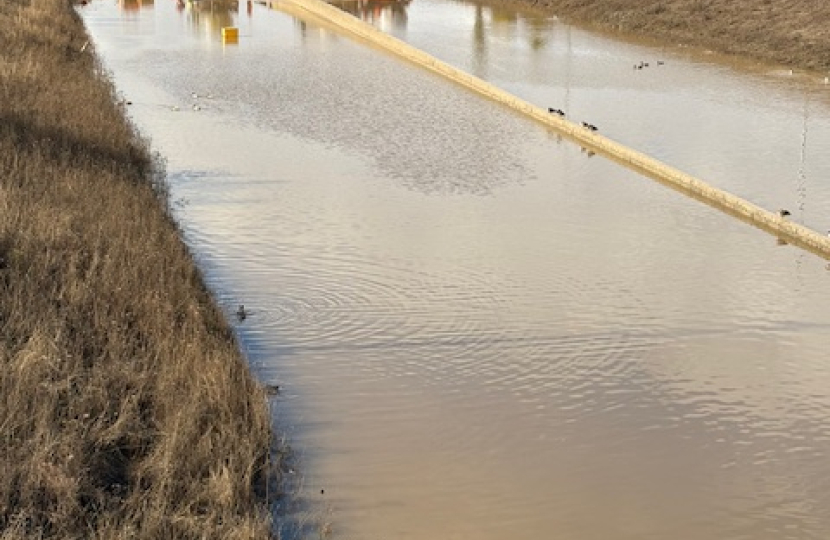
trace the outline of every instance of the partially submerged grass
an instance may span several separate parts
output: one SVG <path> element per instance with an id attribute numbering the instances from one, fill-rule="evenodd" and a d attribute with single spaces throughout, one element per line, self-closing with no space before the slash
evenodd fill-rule
<path id="1" fill-rule="evenodd" d="M 804 69 L 830 71 L 830 2 L 811 0 L 515 0 L 519 3 L 536 6 L 550 13 L 611 29 L 714 50 L 723 53 L 742 56 Z"/>
<path id="2" fill-rule="evenodd" d="M 0 4 L 0 539 L 60 538 L 269 538 L 271 518 L 262 498 L 268 474 L 270 420 L 264 391 L 251 377 L 227 323 L 206 288 L 169 213 L 157 163 L 124 116 L 112 86 L 97 63 L 80 20 L 66 0 L 3 0 Z"/>

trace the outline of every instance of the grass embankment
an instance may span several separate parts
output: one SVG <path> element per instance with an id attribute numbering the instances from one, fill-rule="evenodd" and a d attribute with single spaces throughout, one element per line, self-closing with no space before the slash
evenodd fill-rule
<path id="1" fill-rule="evenodd" d="M 270 422 L 263 389 L 253 381 L 226 322 L 203 283 L 169 213 L 148 146 L 135 133 L 116 101 L 115 91 L 90 52 L 82 22 L 66 0 L 3 0 L 0 4 L 0 538 L 98 538 L 268 538 L 270 518 L 260 496 L 267 474 Z"/>
<path id="2" fill-rule="evenodd" d="M 830 2 L 811 0 L 514 0 L 542 9 L 546 12 L 609 29 L 656 38 L 661 40 L 711 49 L 726 54 L 737 55 L 798 68 L 821 71 L 830 70 Z"/>

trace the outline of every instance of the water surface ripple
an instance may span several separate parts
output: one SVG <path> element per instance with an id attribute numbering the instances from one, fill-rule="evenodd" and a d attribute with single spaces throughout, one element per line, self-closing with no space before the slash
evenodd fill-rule
<path id="1" fill-rule="evenodd" d="M 251 315 L 235 326 L 257 377 L 281 385 L 274 418 L 294 451 L 293 494 L 281 502 L 280 530 L 284 538 L 446 539 L 824 539 L 830 529 L 830 427 L 825 419 L 830 401 L 830 274 L 824 261 L 573 145 L 497 104 L 467 93 L 428 72 L 264 4 L 122 0 L 119 4 L 93 3 L 81 10 L 120 91 L 133 102 L 129 113 L 167 161 L 175 213 L 206 277 L 229 317 L 241 303 Z M 680 47 L 623 42 L 506 8 L 445 0 L 380 3 L 370 0 L 343 5 L 371 23 L 538 105 L 565 108 L 570 118 L 594 122 L 606 134 L 769 209 L 790 207 L 793 219 L 821 231 L 830 228 L 830 111 L 827 88 L 809 77 L 769 68 L 728 63 Z M 219 29 L 239 26 L 240 43 L 222 45 Z M 664 61 L 643 71 L 631 67 L 643 59 Z"/>

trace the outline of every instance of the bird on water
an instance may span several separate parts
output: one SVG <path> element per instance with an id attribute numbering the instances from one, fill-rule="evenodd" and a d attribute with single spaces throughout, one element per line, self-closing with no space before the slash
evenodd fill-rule
<path id="1" fill-rule="evenodd" d="M 239 305 L 237 312 L 236 310 L 236 315 L 238 320 L 242 321 L 246 319 L 248 314 L 246 310 L 245 309 L 244 305 Z"/>

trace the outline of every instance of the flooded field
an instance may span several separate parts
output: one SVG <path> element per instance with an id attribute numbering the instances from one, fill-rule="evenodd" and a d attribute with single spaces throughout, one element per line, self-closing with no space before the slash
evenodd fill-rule
<path id="1" fill-rule="evenodd" d="M 830 273 L 827 262 L 575 146 L 516 114 L 389 55 L 266 5 L 123 1 L 93 3 L 81 9 L 98 48 L 137 125 L 167 161 L 173 201 L 187 239 L 230 318 L 240 303 L 251 315 L 236 325 L 257 376 L 282 388 L 274 413 L 295 455 L 296 479 L 281 527 L 284 538 L 425 539 L 819 539 L 830 530 L 830 427 L 825 418 L 830 399 Z M 830 87 L 815 78 L 774 68 L 732 64 L 679 47 L 620 42 L 545 18 L 465 2 L 413 0 L 408 3 L 355 3 L 344 8 L 436 56 L 543 107 L 562 108 L 573 119 L 593 122 L 605 134 L 761 206 L 791 209 L 792 219 L 822 232 L 830 228 Z M 239 27 L 238 44 L 222 44 L 221 27 Z"/>

